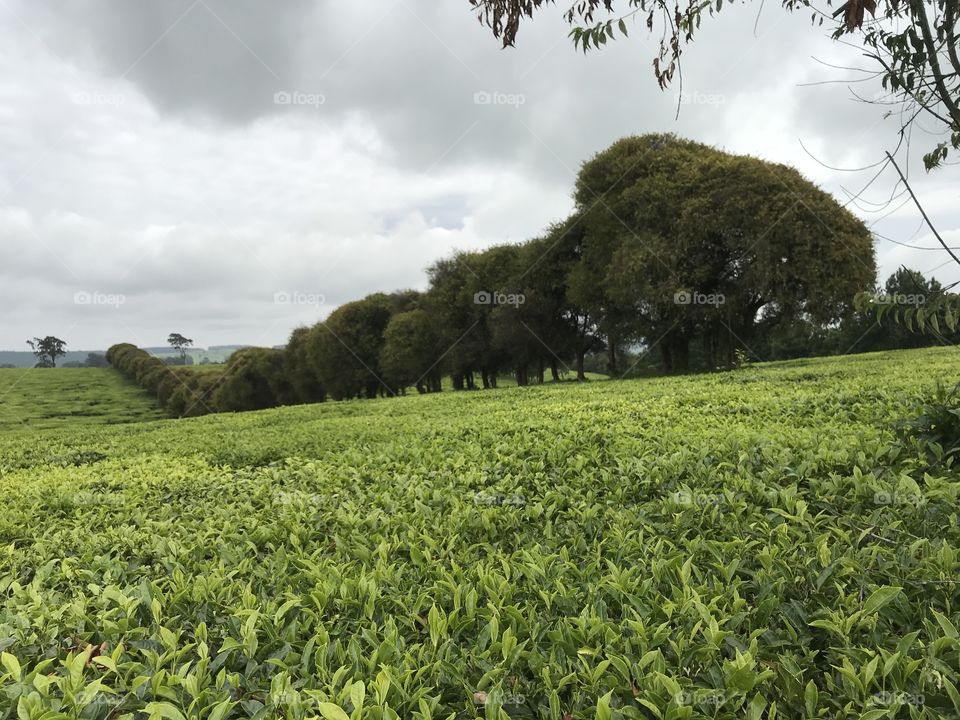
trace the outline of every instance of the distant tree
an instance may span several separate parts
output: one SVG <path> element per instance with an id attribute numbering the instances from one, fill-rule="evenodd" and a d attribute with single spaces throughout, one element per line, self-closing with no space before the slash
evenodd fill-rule
<path id="1" fill-rule="evenodd" d="M 307 352 L 321 386 L 333 399 L 368 398 L 395 394 L 395 390 L 385 383 L 378 359 L 384 343 L 383 335 L 391 316 L 392 301 L 389 295 L 377 293 L 339 307 L 325 321 L 318 324 L 310 331 Z"/>
<path id="2" fill-rule="evenodd" d="M 451 374 L 454 389 L 471 389 L 475 387 L 475 373 L 479 373 L 483 388 L 496 387 L 498 372 L 518 361 L 520 348 L 495 342 L 492 335 L 498 311 L 518 296 L 518 280 L 520 273 L 520 247 L 513 245 L 497 245 L 480 252 L 459 252 L 452 258 L 441 260 L 427 269 L 430 280 L 428 300 L 431 316 L 436 318 L 440 328 L 445 370 Z M 525 336 L 534 341 L 527 332 Z"/>
<path id="3" fill-rule="evenodd" d="M 263 409 L 293 402 L 292 393 L 288 377 L 284 367 L 282 350 L 264 348 L 250 347 L 239 350 L 231 355 L 222 379 L 211 398 L 213 407 L 219 412 Z"/>
<path id="4" fill-rule="evenodd" d="M 306 327 L 299 327 L 292 332 L 284 351 L 284 359 L 285 371 L 290 383 L 294 396 L 294 403 L 311 403 L 324 402 L 326 394 L 321 384 L 317 369 L 311 361 L 309 344 L 310 346 L 313 329 Z"/>
<path id="5" fill-rule="evenodd" d="M 0 369 L 15 369 L 17 366 L 13 364 L 7 363 L 3 363 L 5 364 L 0 364 Z"/>
<path id="6" fill-rule="evenodd" d="M 185 337 L 178 333 L 171 333 L 168 337 L 167 341 L 169 345 L 179 353 L 182 364 L 186 364 L 186 348 L 193 345 L 193 340 Z"/>
<path id="7" fill-rule="evenodd" d="M 57 358 L 66 355 L 66 342 L 53 336 L 47 336 L 43 338 L 36 337 L 32 340 L 28 340 L 27 343 L 31 348 L 38 360 L 37 367 L 56 367 L 56 362 Z"/>
<path id="8" fill-rule="evenodd" d="M 103 354 L 95 353 L 88 353 L 87 357 L 83 364 L 85 367 L 97 367 L 95 368 L 109 367 L 109 363 Z"/>
<path id="9" fill-rule="evenodd" d="M 386 382 L 398 389 L 414 386 L 419 393 L 437 392 L 441 390 L 441 369 L 442 351 L 440 335 L 434 318 L 422 307 L 393 315 L 384 332 L 384 343 L 380 355 L 380 363 Z"/>
<path id="10" fill-rule="evenodd" d="M 549 338 L 552 359 L 566 358 L 573 362 L 577 380 L 585 382 L 585 356 L 605 349 L 596 315 L 603 308 L 595 308 L 596 312 L 590 310 L 590 291 L 579 292 L 575 285 L 574 271 L 580 266 L 584 250 L 585 227 L 576 214 L 563 221 L 551 225 L 543 236 L 527 243 L 524 248 L 523 266 L 530 268 L 525 290 L 530 296 L 525 304 L 536 310 L 538 317 L 534 322 L 543 323 L 539 332 L 542 337 Z"/>

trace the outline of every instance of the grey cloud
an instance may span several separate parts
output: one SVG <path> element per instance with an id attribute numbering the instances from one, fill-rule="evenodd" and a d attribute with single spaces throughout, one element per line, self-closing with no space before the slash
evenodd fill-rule
<path id="1" fill-rule="evenodd" d="M 836 76 L 809 56 L 840 64 L 857 55 L 834 44 L 804 18 L 766 7 L 754 38 L 755 7 L 731 6 L 705 24 L 699 40 L 684 52 L 684 85 L 659 91 L 649 65 L 655 49 L 644 28 L 586 57 L 572 48 L 558 8 L 524 30 L 517 49 L 503 51 L 470 14 L 466 1 L 396 0 L 350 2 L 214 0 L 151 3 L 99 0 L 78 4 L 12 0 L 0 6 L 0 35 L 11 64 L 0 83 L 0 314 L 0 347 L 22 347 L 23 338 L 48 328 L 72 328 L 71 346 L 99 346 L 127 338 L 128 327 L 154 345 L 175 325 L 205 344 L 284 340 L 293 326 L 322 317 L 335 305 L 369 292 L 424 285 L 423 267 L 454 250 L 524 240 L 570 210 L 572 180 L 581 162 L 622 135 L 665 130 L 737 151 L 795 165 L 838 197 L 870 179 L 827 169 L 803 153 L 800 140 L 821 160 L 836 167 L 864 163 L 889 143 L 895 128 L 874 109 L 850 101 L 842 85 L 800 86 Z M 911 179 L 944 232 L 960 244 L 955 167 L 925 175 L 915 153 L 910 162 Z M 881 280 L 902 263 L 925 270 L 935 266 L 943 254 L 880 242 Z M 878 233 L 906 240 L 916 231 L 918 214 L 909 206 L 877 224 Z M 79 291 L 122 293 L 128 300 L 118 309 L 74 304 L 72 294 Z M 316 293 L 327 299 L 322 308 L 275 304 L 277 292 Z M 885 176 L 864 198 L 875 202 L 893 188 L 893 179 Z M 946 281 L 960 279 L 959 271 L 947 265 L 935 272 Z M 927 247 L 934 242 L 925 228 L 908 242 Z M 868 221 L 880 216 L 865 202 L 857 211 Z M 287 103 L 274 101 L 283 92 L 303 94 Z"/>

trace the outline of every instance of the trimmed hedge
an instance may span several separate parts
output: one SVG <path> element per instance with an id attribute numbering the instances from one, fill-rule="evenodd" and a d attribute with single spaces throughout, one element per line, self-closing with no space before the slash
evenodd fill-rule
<path id="1" fill-rule="evenodd" d="M 292 376 L 297 363 L 283 350 L 260 348 L 245 348 L 234 353 L 221 371 L 199 371 L 192 367 L 167 365 L 164 361 L 129 343 L 121 343 L 110 348 L 105 355 L 112 367 L 156 397 L 160 405 L 173 417 L 191 417 L 210 413 L 254 410 L 323 400 L 323 393 L 314 385 L 309 385 L 306 392 L 300 391 Z"/>
<path id="2" fill-rule="evenodd" d="M 201 415 L 217 411 L 210 398 L 225 373 L 198 373 L 182 366 L 169 366 L 164 361 L 129 343 L 122 343 L 111 347 L 107 352 L 106 357 L 111 366 L 156 397 L 160 405 L 173 416 L 180 417 Z"/>

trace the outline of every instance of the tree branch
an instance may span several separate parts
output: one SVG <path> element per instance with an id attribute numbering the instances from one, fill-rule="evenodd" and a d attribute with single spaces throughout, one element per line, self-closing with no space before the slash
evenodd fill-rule
<path id="1" fill-rule="evenodd" d="M 888 151 L 886 154 L 889 160 L 896 170 L 901 179 L 905 185 L 922 216 L 938 241 L 956 263 L 960 266 L 960 260 L 951 249 L 944 241 L 932 223 L 922 207 L 904 175 L 891 154 Z"/>
<path id="2" fill-rule="evenodd" d="M 952 116 L 954 126 L 960 128 L 960 108 L 950 94 L 944 81 L 944 75 L 940 67 L 938 53 L 932 34 L 923 0 L 911 0 L 911 7 L 917 18 L 918 23 L 927 51 L 929 63 L 933 74 L 933 78 L 942 100 Z"/>

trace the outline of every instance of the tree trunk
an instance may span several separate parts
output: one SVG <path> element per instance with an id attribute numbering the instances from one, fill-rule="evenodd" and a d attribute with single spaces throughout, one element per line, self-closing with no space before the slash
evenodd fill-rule
<path id="1" fill-rule="evenodd" d="M 545 365 L 542 356 L 538 358 L 537 375 L 537 382 L 542 385 L 544 383 Z"/>
<path id="2" fill-rule="evenodd" d="M 516 380 L 518 386 L 526 386 L 528 382 L 526 365 L 518 365 L 515 370 Z"/>
<path id="3" fill-rule="evenodd" d="M 559 382 L 560 380 L 557 362 L 555 358 L 551 363 L 550 367 L 552 380 L 555 382 Z"/>
<path id="4" fill-rule="evenodd" d="M 664 338 L 660 344 L 661 371 L 665 374 L 671 373 L 673 369 L 673 362 L 672 351 L 669 342 L 669 338 Z"/>
<path id="5" fill-rule="evenodd" d="M 689 372 L 689 344 L 686 338 L 679 340 L 675 350 L 674 369 L 676 373 L 681 374 Z"/>
<path id="6" fill-rule="evenodd" d="M 608 335 L 607 341 L 608 345 L 608 355 L 607 366 L 608 372 L 611 376 L 615 376 L 617 373 L 616 346 L 614 337 L 612 335 Z"/>
<path id="7" fill-rule="evenodd" d="M 577 351 L 576 368 L 576 380 L 582 382 L 586 381 L 585 371 L 584 368 L 586 351 L 582 348 Z"/>

